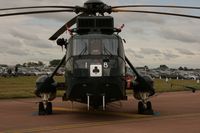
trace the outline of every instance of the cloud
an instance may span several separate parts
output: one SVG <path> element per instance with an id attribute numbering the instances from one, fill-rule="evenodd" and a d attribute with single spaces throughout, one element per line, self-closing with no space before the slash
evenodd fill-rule
<path id="1" fill-rule="evenodd" d="M 24 44 L 29 46 L 30 47 L 41 48 L 42 49 L 53 48 L 52 44 L 47 41 L 43 40 L 39 40 L 41 39 L 37 40 L 33 41 L 35 42 L 26 40 L 25 39 Z"/>
<path id="2" fill-rule="evenodd" d="M 45 38 L 46 39 L 38 37 L 40 36 L 39 31 L 38 34 L 33 34 L 35 33 L 28 31 L 30 30 L 24 30 L 23 28 L 19 29 L 21 28 L 15 28 L 11 30 L 10 33 L 10 34 L 16 39 L 11 42 L 10 40 L 5 40 L 8 41 L 9 44 L 18 44 L 18 46 L 25 45 L 30 47 L 41 48 L 51 48 L 53 47 L 51 43 L 49 43 L 49 41 Z"/>
<path id="3" fill-rule="evenodd" d="M 145 57 L 139 54 L 140 53 L 133 51 L 135 50 L 129 49 L 125 49 L 125 53 L 128 54 L 134 58 L 143 59 Z"/>
<path id="4" fill-rule="evenodd" d="M 187 31 L 184 31 L 184 29 L 180 30 L 182 29 L 173 29 L 167 28 L 169 29 L 163 28 L 162 28 L 160 32 L 160 36 L 166 39 L 174 40 L 186 43 L 200 43 L 200 36 L 191 32 Z"/>
<path id="5" fill-rule="evenodd" d="M 186 49 L 176 48 L 176 49 L 180 54 L 187 55 L 195 55 L 195 53 L 191 52 L 191 51 Z"/>
<path id="6" fill-rule="evenodd" d="M 145 34 L 145 30 L 143 28 L 135 27 L 131 27 L 131 33 L 138 34 Z"/>
<path id="7" fill-rule="evenodd" d="M 142 54 L 149 55 L 160 55 L 161 53 L 159 50 L 150 48 L 141 48 L 140 51 Z"/>
<path id="8" fill-rule="evenodd" d="M 14 56 L 27 56 L 28 55 L 28 51 L 26 51 L 22 49 L 8 49 L 4 52 L 7 54 L 10 54 Z"/>
<path id="9" fill-rule="evenodd" d="M 174 59 L 180 57 L 180 56 L 173 52 L 174 51 L 163 49 L 164 50 L 160 50 L 149 48 L 141 48 L 140 51 L 135 51 L 131 49 L 124 50 L 128 53 L 134 55 L 134 57 L 141 58 L 139 57 L 149 59 L 153 58 L 151 59 L 155 60 L 169 60 Z"/>
<path id="10" fill-rule="evenodd" d="M 18 38 L 26 40 L 32 40 L 30 41 L 35 40 L 39 39 L 38 38 L 35 33 L 34 35 L 33 33 L 29 31 L 25 31 L 21 29 L 12 29 L 10 32 L 12 36 Z"/>
<path id="11" fill-rule="evenodd" d="M 183 55 L 192 55 L 193 59 L 192 61 L 194 65 L 198 65 L 194 59 L 199 59 L 199 55 L 192 51 L 192 49 L 196 50 L 200 48 L 199 44 L 200 40 L 199 27 L 199 21 L 184 19 L 179 19 L 176 17 L 162 17 L 159 15 L 152 15 L 133 13 L 114 13 L 109 16 L 114 16 L 116 28 L 117 27 L 124 23 L 125 27 L 120 35 L 123 39 L 124 36 L 129 43 L 125 46 L 130 48 L 126 49 L 126 51 L 130 56 L 135 58 L 136 60 L 145 62 L 144 65 L 165 63 L 169 63 L 172 61 L 180 64 L 183 63 L 188 62 L 188 60 L 179 58 Z M 50 60 L 56 58 L 62 58 L 63 52 L 61 52 L 61 48 L 47 40 L 51 35 L 69 20 L 77 14 L 73 13 L 54 13 L 52 14 L 32 15 L 0 18 L 0 38 L 1 42 L 0 49 L 1 55 L 6 57 L 0 59 L 0 63 L 12 63 L 17 61 L 30 60 Z M 87 0 L 61 0 L 57 1 L 53 0 L 19 0 L 15 2 L 8 0 L 0 0 L 1 3 L 0 8 L 12 7 L 44 5 L 77 5 L 81 6 Z M 141 1 L 137 0 L 135 1 L 129 0 L 125 1 L 121 0 L 103 0 L 106 4 L 111 5 L 141 4 L 151 4 L 151 2 L 158 4 L 172 4 L 168 2 L 158 1 Z M 197 4 L 190 1 L 178 2 L 174 1 L 174 3 L 181 5 L 187 5 L 193 6 Z M 179 50 L 184 48 L 185 49 L 191 49 L 190 52 L 181 50 Z M 191 45 L 185 45 L 189 43 L 190 44 L 195 43 L 195 48 Z M 165 49 L 169 50 L 169 46 L 172 50 L 168 51 Z M 195 12 L 191 11 L 192 15 Z M 154 10 L 160 10 L 159 8 Z M 167 43 L 171 43 L 168 46 Z"/>
<path id="12" fill-rule="evenodd" d="M 166 51 L 168 52 L 163 52 L 164 59 L 169 60 L 173 59 L 174 60 L 176 58 L 181 57 L 179 55 L 175 54 L 172 52 Z"/>

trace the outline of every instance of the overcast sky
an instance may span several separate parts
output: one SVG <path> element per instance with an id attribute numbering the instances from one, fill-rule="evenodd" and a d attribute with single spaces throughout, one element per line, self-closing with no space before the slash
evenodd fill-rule
<path id="1" fill-rule="evenodd" d="M 192 19 L 186 18 L 155 15 L 151 15 L 132 13 L 114 13 L 113 15 L 115 19 L 115 27 L 120 27 L 123 23 L 125 26 L 120 36 L 126 40 L 125 49 L 127 55 L 135 66 L 142 66 L 147 65 L 151 67 L 156 67 L 163 64 L 176 68 L 180 66 L 184 66 L 196 68 L 200 68 L 200 19 Z M 44 61 L 46 64 L 49 60 L 62 58 L 65 52 L 54 43 L 47 39 L 68 20 L 76 14 L 72 13 L 52 13 L 54 14 L 32 15 L 26 16 L 8 17 L 0 18 L 0 64 L 8 64 L 12 65 L 29 61 Z M 23 6 L 50 5 L 82 5 L 85 0 L 18 0 L 13 2 L 13 0 L 0 0 L 0 8 Z M 175 5 L 196 6 L 200 6 L 200 0 L 121 0 L 103 0 L 106 4 L 113 5 L 142 4 L 160 4 Z M 163 11 L 196 15 L 200 16 L 200 10 L 185 10 L 181 9 L 177 10 L 173 9 L 151 8 L 146 8 L 150 10 Z"/>

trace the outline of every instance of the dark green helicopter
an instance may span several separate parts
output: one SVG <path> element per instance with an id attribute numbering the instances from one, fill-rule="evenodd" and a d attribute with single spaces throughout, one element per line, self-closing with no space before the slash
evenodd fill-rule
<path id="1" fill-rule="evenodd" d="M 20 15 L 62 12 L 74 12 L 78 15 L 73 18 L 65 24 L 52 36 L 49 39 L 53 41 L 56 40 L 58 45 L 66 49 L 66 53 L 61 61 L 54 71 L 50 76 L 42 76 L 37 79 L 35 93 L 37 96 L 42 98 L 42 100 L 39 104 L 39 115 L 48 114 L 52 114 L 52 105 L 51 101 L 56 97 L 56 91 L 59 85 L 62 85 L 56 83 L 53 78 L 63 63 L 65 63 L 65 81 L 64 85 L 65 91 L 63 98 L 64 101 L 73 101 L 85 103 L 90 107 L 96 108 L 101 107 L 105 108 L 108 103 L 121 100 L 127 100 L 127 96 L 126 91 L 127 87 L 126 72 L 126 64 L 128 64 L 134 73 L 136 78 L 131 84 L 134 93 L 134 97 L 138 100 L 138 113 L 143 114 L 153 114 L 152 106 L 149 98 L 155 94 L 155 90 L 153 86 L 153 80 L 148 76 L 143 76 L 139 74 L 129 60 L 125 55 L 123 43 L 125 41 L 118 35 L 121 31 L 121 28 L 114 28 L 114 18 L 107 14 L 124 12 L 168 15 L 192 18 L 200 19 L 199 16 L 188 15 L 168 12 L 161 12 L 149 10 L 134 10 L 129 8 L 146 7 L 172 8 L 193 9 L 200 9 L 200 7 L 177 6 L 155 5 L 134 5 L 112 6 L 107 5 L 99 0 L 88 0 L 83 7 L 77 6 L 43 6 L 21 7 L 0 9 L 0 11 L 30 9 L 41 9 L 37 11 L 27 11 L 10 13 L 0 14 L 0 17 Z M 70 39 L 57 38 L 66 31 L 68 31 L 71 35 Z M 76 28 L 71 29 L 69 28 L 75 24 L 76 24 Z M 48 10 L 40 10 L 45 8 Z"/>

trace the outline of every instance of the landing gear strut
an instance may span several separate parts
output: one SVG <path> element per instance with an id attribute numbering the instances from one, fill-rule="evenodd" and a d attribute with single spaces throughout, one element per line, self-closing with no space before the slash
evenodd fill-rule
<path id="1" fill-rule="evenodd" d="M 48 101 L 48 94 L 43 94 L 42 97 L 42 102 L 39 102 L 38 113 L 38 115 L 48 115 L 52 114 L 52 103 Z"/>
<path id="2" fill-rule="evenodd" d="M 106 108 L 106 98 L 105 94 L 101 94 L 100 97 L 102 97 L 102 103 L 103 104 L 97 102 L 90 104 L 91 103 L 90 98 L 91 96 L 95 96 L 91 94 L 87 94 L 87 104 L 88 112 L 90 110 L 90 106 L 91 104 L 94 109 L 98 109 L 100 105 L 101 106 L 102 105 L 102 109 L 105 110 Z"/>

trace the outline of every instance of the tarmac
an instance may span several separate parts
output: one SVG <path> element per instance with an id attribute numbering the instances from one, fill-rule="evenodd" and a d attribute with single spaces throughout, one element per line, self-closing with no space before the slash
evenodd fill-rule
<path id="1" fill-rule="evenodd" d="M 179 133 L 200 133 L 200 90 L 195 93 L 189 92 L 180 92 L 160 93 L 155 96 L 151 99 L 154 111 L 155 112 L 153 116 L 145 115 L 141 115 L 137 114 L 137 101 L 131 95 L 128 97 L 128 101 L 115 102 L 107 105 L 105 112 L 101 109 L 97 110 L 91 109 L 89 112 L 87 109 L 87 105 L 74 102 L 62 102 L 61 98 L 57 98 L 53 103 L 53 115 L 39 116 L 37 114 L 37 108 L 39 99 L 20 99 L 4 100 L 0 100 L 0 133 L 32 133 L 37 132 L 60 133 L 64 132 L 75 133 L 117 133 L 131 133 L 129 132 L 138 133 L 168 133 L 172 132 Z"/>

